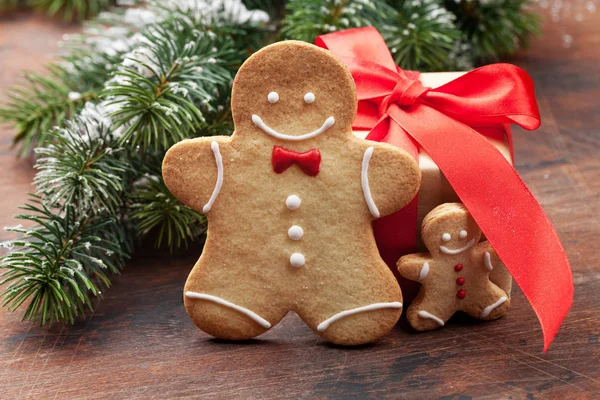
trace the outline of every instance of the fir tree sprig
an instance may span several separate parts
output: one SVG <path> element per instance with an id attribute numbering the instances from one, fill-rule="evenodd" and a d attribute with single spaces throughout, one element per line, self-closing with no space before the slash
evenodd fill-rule
<path id="1" fill-rule="evenodd" d="M 65 22 L 78 21 L 95 16 L 102 11 L 109 8 L 115 2 L 112 0 L 0 0 L 0 11 L 11 11 L 21 7 L 31 7 L 37 10 L 45 13 L 50 16 L 60 15 Z"/>
<path id="2" fill-rule="evenodd" d="M 14 126 L 17 130 L 13 141 L 14 145 L 20 145 L 19 155 L 23 157 L 29 155 L 35 147 L 43 147 L 53 142 L 54 127 L 64 127 L 65 121 L 78 114 L 87 102 L 96 100 L 113 68 L 119 64 L 126 47 L 118 51 L 111 48 L 100 50 L 102 43 L 79 43 L 60 60 L 47 66 L 49 73 L 45 76 L 38 73 L 25 73 L 25 82 L 10 89 L 7 94 L 8 100 L 0 109 L 0 122 L 8 123 Z"/>
<path id="3" fill-rule="evenodd" d="M 312 43 L 318 35 L 355 27 L 370 26 L 380 27 L 387 21 L 396 14 L 393 8 L 389 7 L 384 0 L 288 0 L 286 6 L 286 14 L 281 31 L 281 35 L 285 39 L 301 40 Z"/>
<path id="4" fill-rule="evenodd" d="M 1 244 L 10 251 L 1 259 L 2 277 L 1 284 L 7 284 L 1 295 L 3 299 L 2 305 L 13 311 L 29 300 L 22 319 L 31 321 L 38 320 L 41 324 L 57 322 L 73 323 L 76 317 L 93 308 L 92 296 L 101 296 L 101 290 L 110 285 L 109 273 L 118 273 L 127 257 L 123 245 L 127 240 L 123 235 L 115 217 L 99 215 L 92 217 L 77 210 L 74 205 L 68 205 L 59 213 L 43 204 L 40 197 L 33 197 L 30 203 L 21 208 L 27 213 L 15 217 L 37 224 L 32 229 L 26 229 L 19 226 L 5 229 L 9 231 L 21 233 L 24 237 Z"/>
<path id="5" fill-rule="evenodd" d="M 529 37 L 540 34 L 540 17 L 530 10 L 532 0 L 445 0 L 444 3 L 448 10 L 454 13 L 457 17 L 457 24 L 463 33 L 466 41 L 470 46 L 472 56 L 478 63 L 496 61 L 501 57 L 510 54 L 527 45 Z"/>
<path id="6" fill-rule="evenodd" d="M 62 126 L 63 122 L 80 111 L 86 101 L 92 100 L 97 96 L 97 92 L 91 91 L 82 93 L 73 91 L 67 81 L 66 71 L 57 66 L 52 66 L 50 74 L 46 76 L 36 73 L 25 74 L 26 86 L 13 87 L 6 96 L 11 100 L 0 110 L 0 121 L 13 124 L 17 130 L 14 140 L 15 145 L 20 143 L 21 147 L 19 155 L 24 156 L 28 155 L 34 146 L 45 146 L 51 139 L 53 126 Z"/>
<path id="7" fill-rule="evenodd" d="M 120 57 L 122 62 L 111 62 L 111 69 L 117 71 L 104 85 L 103 93 L 97 105 L 87 103 L 74 118 L 63 120 L 63 127 L 52 131 L 52 136 L 37 153 L 42 157 L 38 162 L 39 173 L 35 178 L 40 194 L 20 218 L 35 221 L 39 226 L 33 229 L 19 231 L 24 237 L 3 245 L 19 248 L 2 257 L 0 267 L 9 286 L 2 296 L 12 311 L 30 300 L 24 318 L 46 323 L 55 321 L 70 322 L 93 306 L 92 298 L 100 295 L 100 288 L 110 283 L 110 272 L 116 272 L 132 251 L 131 238 L 156 234 L 156 245 L 167 244 L 173 250 L 184 246 L 205 231 L 204 216 L 180 204 L 169 192 L 160 178 L 160 162 L 169 145 L 181 138 L 231 132 L 231 119 L 227 106 L 233 73 L 249 54 L 248 50 L 263 32 L 253 28 L 244 36 L 245 24 L 239 24 L 235 30 L 230 30 L 221 18 L 216 25 L 202 26 L 199 20 L 180 15 L 179 11 L 169 15 L 161 15 L 160 22 L 123 29 L 123 41 L 103 54 L 110 57 Z M 147 103 L 132 95 L 146 93 L 154 98 L 149 108 L 158 108 L 155 121 L 161 124 L 161 137 L 153 135 L 157 130 L 147 130 L 148 126 L 134 124 L 148 112 Z M 101 66 L 103 61 L 100 57 L 84 60 L 71 53 L 70 66 L 90 65 Z M 90 275 L 74 282 L 69 276 L 68 266 L 76 266 Z M 163 124 L 165 116 L 182 125 L 180 138 Z M 91 42 L 91 48 L 102 48 L 103 39 Z M 190 120 L 190 114 L 197 117 L 185 126 L 184 119 Z M 131 140 L 145 135 L 146 141 Z M 215 31 L 231 33 L 219 37 Z M 138 148 L 139 143 L 147 145 L 147 149 Z M 122 17 L 117 15 L 110 20 L 117 21 Z M 96 270 L 104 265 L 110 268 Z"/>
<path id="8" fill-rule="evenodd" d="M 43 11 L 50 16 L 59 15 L 67 22 L 76 20 L 79 21 L 96 15 L 102 11 L 109 8 L 114 2 L 113 0 L 30 0 L 31 5 L 36 9 Z"/>
<path id="9" fill-rule="evenodd" d="M 114 128 L 125 127 L 121 140 L 122 145 L 150 147 L 154 150 L 166 149 L 171 145 L 185 138 L 192 136 L 196 129 L 204 124 L 205 120 L 198 106 L 203 103 L 210 103 L 215 93 L 226 88 L 232 79 L 232 69 L 244 59 L 244 54 L 235 49 L 231 40 L 227 37 L 218 37 L 215 33 L 198 31 L 192 24 L 179 20 L 180 28 L 175 34 L 164 27 L 153 27 L 146 31 L 147 45 L 135 49 L 131 55 L 126 58 L 121 71 L 117 72 L 115 78 L 107 87 L 103 94 L 107 101 L 106 105 L 117 109 L 111 115 L 114 119 Z"/>
<path id="10" fill-rule="evenodd" d="M 452 68 L 453 60 L 458 64 L 459 39 L 461 38 L 461 31 L 456 27 L 454 22 L 456 17 L 435 0 L 389 0 L 390 5 L 398 12 L 380 30 L 397 64 L 403 69 L 425 71 L 440 71 Z M 468 66 L 462 65 L 463 70 Z"/>
<path id="11" fill-rule="evenodd" d="M 170 192 L 166 186 L 160 174 L 147 174 L 134 184 L 134 188 L 129 197 L 132 221 L 136 224 L 140 236 L 155 234 L 155 247 L 167 246 L 171 252 L 188 247 L 189 242 L 204 233 L 206 229 L 206 220 L 203 215 L 180 203 Z"/>
<path id="12" fill-rule="evenodd" d="M 66 128 L 58 128 L 54 136 L 55 142 L 46 147 L 37 148 L 36 153 L 42 157 L 37 160 L 36 168 L 40 170 L 33 179 L 39 192 L 44 194 L 43 201 L 50 206 L 62 208 L 74 204 L 90 213 L 107 212 L 114 215 L 116 209 L 123 203 L 121 199 L 124 191 L 123 177 L 128 167 L 124 158 L 118 154 L 124 151 L 119 145 L 108 124 L 98 114 L 98 118 L 78 117 L 66 122 Z M 93 113 L 93 107 L 89 103 L 85 114 Z"/>

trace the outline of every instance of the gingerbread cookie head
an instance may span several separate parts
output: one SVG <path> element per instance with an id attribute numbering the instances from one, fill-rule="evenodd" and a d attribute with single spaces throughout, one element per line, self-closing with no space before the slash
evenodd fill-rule
<path id="1" fill-rule="evenodd" d="M 236 128 L 235 137 L 251 137 L 253 140 L 271 138 L 294 142 L 310 139 L 344 138 L 350 136 L 352 123 L 355 117 L 357 104 L 355 86 L 351 76 L 343 64 L 330 52 L 302 42 L 294 41 L 286 41 L 267 46 L 250 57 L 240 69 L 234 81 L 232 91 L 232 112 Z"/>
<path id="2" fill-rule="evenodd" d="M 425 244 L 431 254 L 437 254 L 456 255 L 464 252 L 480 241 L 481 235 L 481 231 L 468 211 L 461 203 L 446 203 L 437 207 L 429 213 L 423 221 L 422 226 L 422 237 Z"/>

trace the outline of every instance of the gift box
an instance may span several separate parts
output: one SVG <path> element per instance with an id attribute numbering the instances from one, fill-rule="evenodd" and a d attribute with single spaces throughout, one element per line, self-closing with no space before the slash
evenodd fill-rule
<path id="1" fill-rule="evenodd" d="M 396 65 L 384 40 L 375 28 L 365 27 L 318 36 L 314 44 L 334 52 L 348 68 L 356 85 L 358 106 L 353 128 L 356 134 L 367 139 L 387 143 L 404 149 L 419 163 L 422 173 L 422 187 L 413 201 L 402 210 L 374 221 L 374 232 L 381 255 L 392 269 L 400 256 L 411 253 L 422 247 L 418 242 L 420 222 L 428 212 L 441 203 L 458 201 L 462 202 L 506 267 L 505 271 L 492 278 L 502 288 L 510 290 L 510 273 L 536 312 L 544 334 L 544 345 L 547 349 L 571 306 L 573 297 L 572 277 L 568 260 L 555 230 L 541 207 L 512 166 L 512 141 L 509 124 L 515 124 L 532 131 L 540 126 L 540 117 L 535 98 L 533 81 L 525 71 L 511 64 L 491 64 L 465 73 L 421 74 L 417 71 L 405 71 Z"/>
<path id="2" fill-rule="evenodd" d="M 429 212 L 439 205 L 445 203 L 460 202 L 460 199 L 438 166 L 422 148 L 418 155 L 418 162 L 421 172 L 421 185 L 417 198 L 416 241 L 414 252 L 423 252 L 427 251 L 421 238 L 421 225 L 424 218 Z M 510 124 L 500 124 L 496 126 L 480 127 L 475 129 L 488 140 L 506 159 L 511 165 L 514 164 Z M 418 80 L 426 87 L 436 88 L 448 83 L 465 74 L 467 72 L 440 72 L 436 73 L 421 73 Z M 512 288 L 512 277 L 506 268 L 496 268 L 490 275 L 490 279 L 510 296 Z M 393 267 L 394 272 L 400 281 L 406 298 L 412 298 L 419 287 L 414 282 L 402 279 Z M 354 130 L 353 132 L 356 136 L 365 139 L 370 132 L 366 130 Z M 485 240 L 485 235 L 482 235 L 482 240 Z"/>
<path id="3" fill-rule="evenodd" d="M 440 204 L 452 202 L 460 202 L 460 199 L 438 166 L 426 152 L 421 149 L 418 156 L 418 162 L 422 176 L 421 186 L 418 195 L 417 239 L 415 251 L 421 252 L 426 250 L 422 242 L 420 234 L 421 224 L 425 215 Z M 510 125 L 505 124 L 495 126 L 485 127 L 478 127 L 476 130 L 488 140 L 506 159 L 511 165 L 514 163 L 512 146 Z M 464 72 L 440 72 L 438 73 L 423 73 L 419 75 L 420 82 L 425 86 L 433 88 L 439 87 L 466 73 Z M 365 130 L 355 130 L 354 135 L 364 139 L 370 132 Z"/>

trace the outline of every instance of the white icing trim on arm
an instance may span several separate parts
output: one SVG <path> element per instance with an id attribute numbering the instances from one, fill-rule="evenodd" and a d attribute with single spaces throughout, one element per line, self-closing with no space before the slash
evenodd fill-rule
<path id="1" fill-rule="evenodd" d="M 420 310 L 422 311 L 418 311 L 418 316 L 422 318 L 431 319 L 437 322 L 440 326 L 444 326 L 444 321 L 432 314 L 426 311 Z"/>
<path id="2" fill-rule="evenodd" d="M 439 246 L 440 251 L 441 251 L 446 254 L 453 255 L 455 255 L 463 252 L 468 249 L 474 245 L 474 239 L 471 239 L 464 247 L 456 249 L 451 249 L 444 246 Z"/>
<path id="3" fill-rule="evenodd" d="M 371 311 L 388 308 L 402 308 L 402 303 L 398 302 L 389 302 L 387 303 L 376 303 L 369 305 L 348 310 L 340 312 L 320 323 L 317 328 L 318 331 L 321 332 L 325 331 L 331 324 L 345 317 L 359 313 L 369 311 Z"/>
<path id="4" fill-rule="evenodd" d="M 221 189 L 223 182 L 223 166 L 222 157 L 220 152 L 219 145 L 216 141 L 212 141 L 211 146 L 214 155 L 217 168 L 217 181 L 212 194 L 208 202 L 204 206 L 202 210 L 203 214 L 209 212 L 213 205 Z"/>
<path id="5" fill-rule="evenodd" d="M 321 127 L 316 130 L 312 132 L 296 136 L 283 134 L 278 132 L 266 125 L 260 117 L 256 114 L 252 114 L 252 122 L 259 128 L 269 135 L 282 140 L 295 141 L 301 141 L 313 138 L 323 133 L 335 123 L 335 119 L 332 115 L 326 119 Z"/>
<path id="6" fill-rule="evenodd" d="M 375 218 L 379 218 L 380 214 L 378 209 L 374 202 L 369 185 L 368 175 L 368 171 L 370 160 L 374 151 L 374 147 L 370 147 L 365 150 L 362 161 L 361 178 L 361 183 L 365 199 L 367 203 L 370 212 Z"/>
<path id="7" fill-rule="evenodd" d="M 493 270 L 493 266 L 491 263 L 491 255 L 490 253 L 486 251 L 484 254 L 484 264 L 487 269 L 491 271 Z"/>
<path id="8" fill-rule="evenodd" d="M 429 272 L 429 266 L 428 262 L 424 262 L 424 263 L 420 272 L 419 279 L 420 280 L 422 280 L 426 278 Z"/>
<path id="9" fill-rule="evenodd" d="M 228 307 L 237 311 L 247 316 L 256 322 L 263 327 L 267 329 L 271 327 L 271 324 L 266 320 L 250 310 L 225 300 L 219 297 L 207 294 L 188 291 L 185 292 L 185 296 L 192 299 L 198 299 L 211 301 L 220 305 Z"/>
<path id="10" fill-rule="evenodd" d="M 480 318 L 484 318 L 488 317 L 491 312 L 496 308 L 502 304 L 507 300 L 507 297 L 503 296 L 497 301 L 491 305 L 483 309 Z"/>

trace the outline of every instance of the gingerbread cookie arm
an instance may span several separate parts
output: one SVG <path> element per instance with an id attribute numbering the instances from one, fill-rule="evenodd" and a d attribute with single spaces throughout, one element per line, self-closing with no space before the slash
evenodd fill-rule
<path id="1" fill-rule="evenodd" d="M 371 215 L 376 219 L 390 214 L 400 209 L 409 203 L 415 196 L 420 186 L 421 178 L 419 167 L 412 157 L 405 151 L 390 145 L 368 141 L 363 142 L 364 150 L 361 171 L 361 183 L 365 199 Z"/>
<path id="2" fill-rule="evenodd" d="M 480 243 L 474 248 L 473 253 L 476 262 L 480 265 L 487 271 L 490 273 L 496 268 L 504 268 L 504 265 L 499 257 L 496 252 L 487 241 L 485 241 Z"/>
<path id="3" fill-rule="evenodd" d="M 510 299 L 512 288 L 512 277 L 501 260 L 496 252 L 488 241 L 484 241 L 477 245 L 474 251 L 474 260 L 487 271 L 489 271 L 489 279 L 507 294 Z"/>
<path id="4" fill-rule="evenodd" d="M 410 280 L 417 281 L 423 281 L 429 274 L 432 263 L 432 259 L 425 253 L 406 255 L 400 258 L 397 264 L 398 272 L 404 277 Z"/>
<path id="5" fill-rule="evenodd" d="M 186 205 L 202 213 L 208 213 L 216 201 L 224 181 L 223 148 L 230 145 L 230 137 L 210 137 L 185 140 L 170 148 L 163 161 L 162 172 L 165 183 L 173 195 Z"/>

